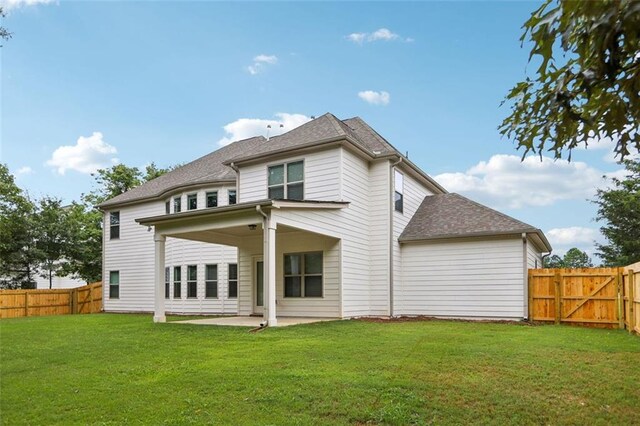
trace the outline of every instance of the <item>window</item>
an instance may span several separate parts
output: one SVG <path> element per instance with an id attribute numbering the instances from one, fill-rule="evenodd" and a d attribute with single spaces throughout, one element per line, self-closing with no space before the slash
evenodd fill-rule
<path id="1" fill-rule="evenodd" d="M 187 209 L 189 210 L 193 210 L 197 209 L 197 194 L 189 194 L 187 197 Z"/>
<path id="2" fill-rule="evenodd" d="M 206 204 L 207 208 L 217 207 L 218 203 L 218 195 L 217 191 L 213 191 L 215 192 L 207 192 L 206 195 Z"/>
<path id="3" fill-rule="evenodd" d="M 165 267 L 165 298 L 168 299 L 170 298 L 170 269 L 169 267 Z"/>
<path id="4" fill-rule="evenodd" d="M 236 193 L 237 195 L 236 190 L 229 190 L 228 193 L 228 204 L 231 205 L 236 204 L 237 202 Z"/>
<path id="5" fill-rule="evenodd" d="M 177 213 L 181 211 L 181 197 L 175 197 L 174 200 L 174 213 Z"/>
<path id="6" fill-rule="evenodd" d="M 197 265 L 187 265 L 187 298 L 197 298 Z"/>
<path id="7" fill-rule="evenodd" d="M 269 199 L 281 199 L 302 200 L 304 197 L 304 165 L 303 161 L 299 161 L 290 163 L 272 166 L 268 167 L 268 195 Z"/>
<path id="8" fill-rule="evenodd" d="M 394 178 L 394 185 L 395 193 L 394 197 L 395 211 L 402 213 L 403 211 L 403 175 L 395 169 Z"/>
<path id="9" fill-rule="evenodd" d="M 218 298 L 218 269 L 217 265 L 205 265 L 205 298 Z"/>
<path id="10" fill-rule="evenodd" d="M 238 271 L 237 264 L 228 264 L 228 298 L 237 298 L 238 294 Z"/>
<path id="11" fill-rule="evenodd" d="M 165 204 L 165 210 L 166 214 L 170 214 L 170 201 L 167 201 Z"/>
<path id="12" fill-rule="evenodd" d="M 109 298 L 112 299 L 118 299 L 119 297 L 119 271 L 110 271 L 109 276 Z"/>
<path id="13" fill-rule="evenodd" d="M 110 215 L 110 239 L 119 239 L 120 231 L 119 233 L 120 227 L 120 212 L 111 212 Z"/>
<path id="14" fill-rule="evenodd" d="M 284 273 L 285 297 L 323 297 L 323 292 L 322 276 L 323 268 L 323 252 L 314 252 L 312 253 L 288 254 L 284 255 Z"/>
<path id="15" fill-rule="evenodd" d="M 174 298 L 179 299 L 181 298 L 181 268 L 180 266 L 176 266 L 175 268 L 174 266 L 174 295 L 173 293 Z"/>

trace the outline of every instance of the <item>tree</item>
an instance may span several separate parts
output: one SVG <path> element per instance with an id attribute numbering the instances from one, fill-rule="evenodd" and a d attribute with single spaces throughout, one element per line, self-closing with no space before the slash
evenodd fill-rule
<path id="1" fill-rule="evenodd" d="M 8 40 L 12 37 L 12 33 L 7 30 L 4 26 L 0 26 L 0 39 L 7 41 Z M 2 6 L 0 6 L 0 18 L 5 18 L 6 14 Z M 1 48 L 3 46 L 1 45 L 0 45 Z"/>
<path id="2" fill-rule="evenodd" d="M 35 288 L 34 276 L 37 268 L 37 260 L 34 249 L 35 234 L 33 216 L 36 207 L 16 184 L 6 165 L 0 163 L 0 288 Z"/>
<path id="3" fill-rule="evenodd" d="M 72 239 L 72 226 L 68 219 L 68 212 L 63 208 L 61 200 L 44 196 L 39 202 L 34 216 L 35 232 L 35 255 L 38 261 L 39 266 L 38 270 L 41 277 L 48 279 L 50 290 L 52 287 L 53 276 L 63 276 L 67 275 L 65 265 L 68 262 L 66 256 L 69 251 L 71 246 L 76 243 Z"/>
<path id="4" fill-rule="evenodd" d="M 592 261 L 586 252 L 574 247 L 568 250 L 563 257 L 557 255 L 553 255 L 544 259 L 544 268 L 580 268 L 593 267 Z"/>
<path id="5" fill-rule="evenodd" d="M 622 179 L 613 178 L 613 187 L 609 189 L 598 189 L 594 203 L 598 205 L 597 219 L 604 221 L 605 225 L 600 228 L 602 233 L 607 240 L 607 244 L 595 244 L 598 251 L 597 255 L 602 258 L 605 265 L 614 266 L 625 266 L 640 261 L 640 159 L 623 161 L 628 175 Z"/>
<path id="6" fill-rule="evenodd" d="M 63 273 L 67 275 L 71 274 L 88 282 L 93 282 L 101 280 L 102 266 L 102 216 L 100 212 L 87 203 L 80 203 L 74 202 L 68 209 L 68 221 L 70 224 L 71 234 L 70 238 L 72 242 L 67 250 L 66 257 L 66 261 L 63 265 Z"/>
<path id="7" fill-rule="evenodd" d="M 578 1 L 572 0 L 548 0 L 525 22 L 521 42 L 529 41 L 533 44 L 529 59 L 540 58 L 540 63 L 534 79 L 527 78 L 513 87 L 504 100 L 511 105 L 511 113 L 499 127 L 500 134 L 516 140 L 518 149 L 523 148 L 524 153 L 550 151 L 559 159 L 567 150 L 570 159 L 572 149 L 584 145 L 595 139 L 610 138 L 616 142 L 615 153 L 622 161 L 629 153 L 630 146 L 640 152 L 640 93 L 640 2 L 629 0 Z"/>
<path id="8" fill-rule="evenodd" d="M 112 198 L 138 186 L 142 183 L 142 176 L 140 170 L 136 167 L 128 167 L 123 164 L 118 164 L 110 168 L 97 170 L 96 174 L 92 174 L 95 178 L 99 186 L 98 189 L 92 192 L 95 198 L 93 201 L 97 204 L 108 199 Z"/>

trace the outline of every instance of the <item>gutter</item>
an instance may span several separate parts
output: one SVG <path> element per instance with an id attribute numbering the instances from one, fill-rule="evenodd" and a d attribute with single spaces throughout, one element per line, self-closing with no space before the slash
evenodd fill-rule
<path id="1" fill-rule="evenodd" d="M 390 223 L 389 236 L 389 305 L 389 313 L 392 318 L 394 315 L 394 255 L 393 257 L 394 241 L 393 237 L 394 229 L 394 223 L 393 219 L 394 215 L 394 200 L 392 197 L 389 204 L 390 219 L 389 222 Z M 395 162 L 390 164 L 389 175 L 390 180 L 389 181 L 390 196 L 394 196 L 394 168 L 403 161 L 403 157 L 400 156 Z"/>

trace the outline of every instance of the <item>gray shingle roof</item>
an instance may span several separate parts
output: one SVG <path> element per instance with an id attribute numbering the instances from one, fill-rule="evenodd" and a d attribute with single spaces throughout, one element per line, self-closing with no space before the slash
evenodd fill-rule
<path id="1" fill-rule="evenodd" d="M 307 145 L 327 141 L 345 139 L 361 147 L 373 157 L 380 155 L 393 154 L 401 155 L 397 150 L 360 118 L 356 117 L 341 121 L 332 114 L 327 113 L 281 135 L 272 137 L 268 141 L 261 136 L 238 141 L 226 146 L 118 196 L 104 202 L 99 207 L 104 208 L 116 205 L 131 203 L 159 197 L 169 191 L 187 186 L 223 181 L 235 181 L 236 175 L 229 165 L 230 163 L 281 151 L 291 150 Z"/>
<path id="2" fill-rule="evenodd" d="M 537 233 L 548 246 L 546 239 L 540 230 L 534 227 L 455 193 L 449 193 L 427 196 L 423 201 L 399 238 L 400 242 L 467 237 L 476 236 L 513 234 L 526 233 Z"/>

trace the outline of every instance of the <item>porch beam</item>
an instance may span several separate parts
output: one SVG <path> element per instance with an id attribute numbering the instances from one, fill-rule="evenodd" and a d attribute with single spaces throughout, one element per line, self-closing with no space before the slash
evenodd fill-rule
<path id="1" fill-rule="evenodd" d="M 263 317 L 267 322 L 268 326 L 272 327 L 277 326 L 276 311 L 276 233 L 277 225 L 269 213 L 264 220 L 264 249 L 263 253 L 264 261 L 264 278 L 266 305 L 264 308 Z"/>
<path id="2" fill-rule="evenodd" d="M 154 291 L 154 314 L 153 321 L 156 323 L 162 323 L 166 322 L 165 309 L 165 248 L 166 237 L 163 234 L 154 233 L 155 253 L 155 268 Z"/>

